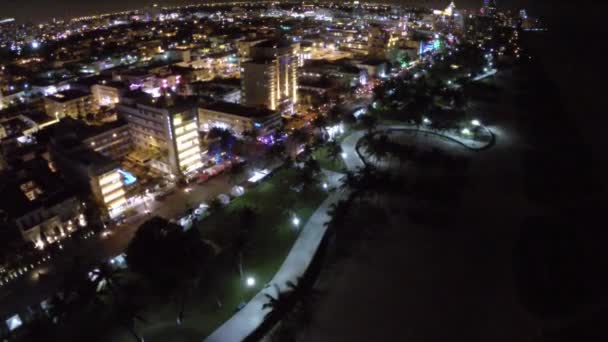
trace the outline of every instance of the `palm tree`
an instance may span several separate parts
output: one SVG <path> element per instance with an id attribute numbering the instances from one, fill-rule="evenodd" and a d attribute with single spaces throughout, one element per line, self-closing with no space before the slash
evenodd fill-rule
<path id="1" fill-rule="evenodd" d="M 331 219 L 325 223 L 325 227 L 326 226 L 328 230 L 332 231 L 343 225 L 350 212 L 351 206 L 351 202 L 348 200 L 342 200 L 331 205 L 328 211 L 328 215 Z"/>
<path id="2" fill-rule="evenodd" d="M 245 173 L 246 169 L 245 164 L 243 163 L 237 163 L 232 166 L 230 173 L 230 179 L 231 183 L 237 183 L 240 177 Z"/>
<path id="3" fill-rule="evenodd" d="M 312 125 L 317 129 L 318 129 L 321 135 L 323 140 L 329 135 L 327 131 L 328 121 L 326 117 L 320 114 L 313 120 Z"/>
<path id="4" fill-rule="evenodd" d="M 423 119 L 421 115 L 420 114 L 416 114 L 411 116 L 411 120 L 412 124 L 416 127 L 415 135 L 416 137 L 420 129 L 423 124 Z"/>
<path id="5" fill-rule="evenodd" d="M 301 328 L 308 329 L 312 324 L 315 305 L 316 305 L 320 296 L 320 292 L 313 287 L 314 286 L 305 287 L 301 277 L 296 284 L 293 284 L 293 290 L 296 297 L 296 303 L 292 310 L 292 314 L 287 317 L 295 325 Z"/>
<path id="6" fill-rule="evenodd" d="M 389 156 L 390 148 L 390 142 L 387 135 L 383 134 L 376 139 L 373 134 L 366 134 L 363 140 L 363 144 L 367 151 L 377 162 L 386 158 Z"/>
<path id="7" fill-rule="evenodd" d="M 127 292 L 117 306 L 113 316 L 116 321 L 128 331 L 137 342 L 144 342 L 144 337 L 137 331 L 136 326 L 137 322 L 148 323 L 141 313 L 141 308 L 134 300 L 135 291 L 138 291 L 134 288 L 127 290 Z"/>
<path id="8" fill-rule="evenodd" d="M 310 294 L 312 296 L 318 293 L 305 287 L 302 277 L 299 277 L 296 282 L 292 281 L 287 281 L 285 284 L 286 290 L 281 291 L 277 284 L 273 284 L 277 294 L 273 296 L 269 294 L 264 294 L 268 301 L 262 305 L 262 309 L 270 308 L 274 312 L 281 314 L 285 318 L 294 318 L 298 315 L 292 315 L 296 312 L 292 310 L 298 301 L 302 300 L 303 296 Z M 292 314 L 289 316 L 286 314 Z"/>
<path id="9" fill-rule="evenodd" d="M 298 336 L 296 327 L 291 322 L 287 321 L 279 322 L 279 325 L 271 332 L 270 337 L 270 341 L 275 342 L 296 342 Z"/>
<path id="10" fill-rule="evenodd" d="M 181 280 L 177 287 L 181 288 L 178 292 L 180 299 L 180 306 L 177 318 L 177 323 L 181 324 L 184 318 L 185 308 L 185 304 L 193 289 L 197 287 L 205 269 L 207 266 L 207 262 L 213 254 L 212 247 L 201 238 L 199 230 L 192 229 L 186 232 L 182 232 L 179 237 L 181 241 L 175 250 L 180 252 L 180 260 L 174 263 L 181 265 L 177 267 L 178 272 L 175 276 Z"/>
<path id="11" fill-rule="evenodd" d="M 292 132 L 290 136 L 292 140 L 298 143 L 302 144 L 308 142 L 309 138 L 308 134 L 306 133 L 304 129 L 297 129 Z"/>
<path id="12" fill-rule="evenodd" d="M 268 151 L 268 156 L 270 161 L 278 159 L 281 160 L 285 158 L 286 156 L 286 148 L 285 143 L 281 141 L 277 141 L 272 145 Z"/>
<path id="13" fill-rule="evenodd" d="M 224 206 L 222 202 L 218 198 L 214 198 L 209 202 L 209 206 L 208 210 L 212 213 L 214 213 L 218 212 L 223 209 Z"/>
<path id="14" fill-rule="evenodd" d="M 107 290 L 112 296 L 116 297 L 120 287 L 120 281 L 122 277 L 123 273 L 121 270 L 113 268 L 110 264 L 106 263 L 100 263 L 91 273 L 90 279 L 93 279 L 93 285 L 101 295 L 105 295 Z"/>
<path id="15" fill-rule="evenodd" d="M 273 284 L 276 291 L 275 297 L 265 292 L 264 296 L 267 298 L 267 302 L 262 305 L 262 309 L 271 309 L 267 316 L 271 314 L 277 314 L 282 316 L 287 313 L 292 304 L 293 296 L 293 290 L 289 288 L 285 291 L 281 291 L 279 286 L 277 284 Z"/>
<path id="16" fill-rule="evenodd" d="M 327 157 L 335 163 L 343 157 L 341 157 L 343 152 L 341 145 L 338 142 L 334 141 L 330 141 L 327 145 Z"/>
<path id="17" fill-rule="evenodd" d="M 326 118 L 329 127 L 339 123 L 341 120 L 341 114 L 339 110 L 335 107 L 327 113 Z"/>
<path id="18" fill-rule="evenodd" d="M 398 159 L 400 166 L 403 161 L 410 161 L 413 157 L 415 153 L 415 149 L 413 145 L 408 145 L 394 144 L 396 145 L 396 149 L 394 153 L 394 154 Z"/>
<path id="19" fill-rule="evenodd" d="M 47 316 L 43 314 L 37 314 L 33 320 L 27 324 L 27 340 L 34 342 L 42 342 L 55 341 L 57 337 L 54 335 L 58 332 L 56 330 L 57 326 L 53 323 L 52 319 Z"/>
<path id="20" fill-rule="evenodd" d="M 253 141 L 257 138 L 257 132 L 254 130 L 247 130 L 242 133 L 242 135 L 245 139 Z"/>
<path id="21" fill-rule="evenodd" d="M 374 116 L 368 114 L 361 117 L 361 123 L 364 129 L 366 129 L 369 134 L 370 132 L 370 134 L 374 132 L 378 124 L 378 119 Z"/>
<path id="22" fill-rule="evenodd" d="M 302 183 L 304 190 L 309 190 L 312 186 L 317 184 L 319 175 L 321 171 L 321 169 L 318 161 L 310 157 L 304 162 L 304 166 L 299 170 L 298 175 L 298 180 Z"/>
<path id="23" fill-rule="evenodd" d="M 342 179 L 342 189 L 349 189 L 353 191 L 352 199 L 363 196 L 367 197 L 383 193 L 389 191 L 397 191 L 401 186 L 398 182 L 394 181 L 388 172 L 384 171 L 380 171 L 370 164 L 367 164 L 363 167 L 358 169 L 354 172 L 347 172 L 346 174 Z"/>
<path id="24" fill-rule="evenodd" d="M 320 173 L 321 169 L 319 163 L 316 159 L 312 158 L 308 158 L 304 163 L 303 170 L 306 173 L 313 174 L 311 175 L 316 175 Z"/>

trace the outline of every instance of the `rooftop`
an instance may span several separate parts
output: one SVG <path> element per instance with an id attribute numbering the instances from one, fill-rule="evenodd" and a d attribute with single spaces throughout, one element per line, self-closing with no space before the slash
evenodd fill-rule
<path id="1" fill-rule="evenodd" d="M 3 195 L 0 199 L 0 211 L 3 211 L 13 218 L 18 218 L 33 210 L 37 209 L 44 206 L 51 206 L 57 204 L 74 195 L 74 192 L 56 175 L 51 172 L 46 162 L 41 159 L 34 159 L 26 164 L 18 171 L 12 171 L 4 172 L 0 184 L 0 190 Z M 42 191 L 35 199 L 30 200 L 21 189 L 21 185 L 29 182 L 31 182 Z"/>
<path id="2" fill-rule="evenodd" d="M 52 136 L 57 138 L 71 136 L 80 142 L 120 127 L 127 126 L 126 122 L 119 120 L 113 122 L 96 125 L 90 125 L 82 121 L 67 117 L 62 119 L 59 123 L 50 126 L 38 133 L 37 136 L 38 140 L 42 142 L 48 142 Z"/>
<path id="3" fill-rule="evenodd" d="M 86 167 L 89 176 L 102 174 L 117 168 L 120 165 L 115 161 L 91 149 L 74 136 L 69 136 L 67 137 L 60 137 L 52 140 L 51 149 L 52 154 L 56 153 L 67 159 L 71 163 L 77 163 L 82 166 Z"/>
<path id="4" fill-rule="evenodd" d="M 91 95 L 90 94 L 86 92 L 74 89 L 70 89 L 62 92 L 57 93 L 48 97 L 50 99 L 56 102 L 66 102 L 70 101 L 87 96 Z"/>
<path id="5" fill-rule="evenodd" d="M 281 48 L 285 48 L 294 45 L 293 42 L 292 42 L 285 40 L 265 40 L 267 41 L 263 41 L 258 44 L 254 45 L 255 48 L 275 48 L 273 49 Z"/>
<path id="6" fill-rule="evenodd" d="M 249 107 L 238 104 L 220 101 L 209 104 L 199 106 L 207 110 L 224 113 L 245 117 L 252 118 L 263 118 L 274 114 L 276 113 L 264 107 Z"/>
<path id="7" fill-rule="evenodd" d="M 343 59 L 332 62 L 325 60 L 308 60 L 302 69 L 305 70 L 321 69 L 330 70 L 340 71 L 340 72 L 357 74 L 361 71 L 358 67 L 347 63 L 349 61 L 346 59 Z"/>
<path id="8" fill-rule="evenodd" d="M 196 97 L 189 97 L 176 95 L 175 93 L 169 92 L 162 96 L 156 98 L 142 91 L 131 91 L 124 96 L 134 102 L 134 104 L 162 109 L 165 109 L 171 112 L 179 112 L 190 109 L 195 108 L 198 101 Z"/>

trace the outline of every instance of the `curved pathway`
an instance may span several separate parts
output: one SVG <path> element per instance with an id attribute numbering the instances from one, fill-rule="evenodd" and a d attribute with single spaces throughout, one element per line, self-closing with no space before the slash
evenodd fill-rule
<path id="1" fill-rule="evenodd" d="M 348 196 L 348 191 L 342 190 L 336 190 L 319 206 L 305 225 L 285 260 L 269 284 L 276 284 L 281 291 L 286 290 L 286 281 L 293 281 L 302 276 L 309 266 L 326 232 L 325 223 L 330 219 L 328 212 L 332 204 L 336 203 Z M 268 301 L 266 293 L 276 297 L 276 290 L 274 286 L 266 286 L 249 301 L 246 306 L 236 313 L 203 341 L 208 342 L 234 342 L 241 341 L 254 332 L 262 323 L 266 315 L 271 310 L 261 308 Z M 345 155 L 343 159 L 348 170 L 353 171 L 365 165 L 357 150 L 357 145 L 360 139 L 365 135 L 366 131 L 355 131 L 345 138 L 340 145 Z M 333 187 L 340 187 L 342 174 L 324 170 L 328 180 L 328 184 Z M 394 125 L 392 126 L 379 126 L 380 130 L 397 130 L 414 129 L 410 126 Z"/>
<path id="2" fill-rule="evenodd" d="M 328 211 L 332 205 L 347 196 L 347 191 L 337 190 L 328 197 L 313 214 L 302 229 L 287 257 L 269 284 L 276 284 L 281 291 L 286 290 L 286 282 L 295 280 L 307 270 L 326 232 L 325 222 L 329 221 Z M 276 290 L 274 286 L 267 286 L 257 294 L 239 311 L 217 329 L 203 341 L 210 342 L 235 342 L 243 340 L 257 329 L 263 321 L 266 314 L 272 310 L 261 308 L 268 300 L 265 294 L 276 296 Z M 328 184 L 333 187 L 338 187 L 343 174 L 323 171 L 327 174 Z"/>
<path id="3" fill-rule="evenodd" d="M 390 132 L 395 131 L 407 131 L 416 132 L 433 135 L 453 142 L 458 144 L 467 149 L 473 151 L 480 151 L 485 150 L 492 147 L 495 143 L 495 135 L 488 127 L 484 126 L 479 126 L 484 129 L 491 139 L 486 143 L 482 143 L 475 141 L 471 139 L 464 139 L 460 138 L 448 133 L 443 133 L 423 128 L 419 128 L 415 126 L 409 125 L 394 125 L 386 126 L 380 125 L 378 131 L 386 131 Z"/>

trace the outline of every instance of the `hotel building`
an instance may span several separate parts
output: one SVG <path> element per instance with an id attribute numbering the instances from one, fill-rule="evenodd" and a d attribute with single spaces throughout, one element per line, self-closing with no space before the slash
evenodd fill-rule
<path id="1" fill-rule="evenodd" d="M 242 95 L 242 101 L 245 106 L 264 106 L 273 111 L 292 114 L 297 100 L 297 81 L 298 77 L 297 70 L 299 63 L 299 45 L 286 42 L 266 41 L 249 48 L 251 60 L 241 63 Z"/>
<path id="2" fill-rule="evenodd" d="M 140 92 L 126 96 L 117 107 L 120 116 L 128 122 L 132 140 L 135 147 L 144 150 L 153 150 L 159 153 L 160 157 L 149 165 L 165 173 L 179 177 L 198 169 L 203 165 L 202 160 L 200 143 L 197 100 L 193 98 L 179 97 L 170 94 L 155 98 Z"/>

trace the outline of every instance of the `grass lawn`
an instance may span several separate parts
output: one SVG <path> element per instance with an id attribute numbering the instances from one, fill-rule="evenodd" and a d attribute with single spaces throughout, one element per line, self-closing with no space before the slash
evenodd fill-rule
<path id="1" fill-rule="evenodd" d="M 282 169 L 252 188 L 221 211 L 214 214 L 202 221 L 198 226 L 204 239 L 211 240 L 223 249 L 215 258 L 209 278 L 202 278 L 200 287 L 195 289 L 187 302 L 183 324 L 178 326 L 176 322 L 178 307 L 177 302 L 169 298 L 148 297 L 145 301 L 148 308 L 143 315 L 148 323 L 137 323 L 137 329 L 145 338 L 147 342 L 175 341 L 174 342 L 202 340 L 232 316 L 240 303 L 245 302 L 255 295 L 264 285 L 270 281 L 284 260 L 298 235 L 298 231 L 291 225 L 291 217 L 283 212 L 283 203 L 293 203 L 293 207 L 303 225 L 326 197 L 326 193 L 317 188 L 304 192 L 297 193 L 290 188 L 295 181 L 296 170 L 290 169 Z M 243 264 L 245 278 L 252 275 L 256 280 L 256 286 L 248 289 L 239 275 L 238 268 L 230 249 L 233 233 L 240 227 L 236 224 L 239 208 L 253 207 L 257 214 L 252 226 L 250 248 L 244 253 Z M 117 328 L 105 339 L 120 342 L 130 342 L 135 339 L 125 329 Z"/>
<path id="2" fill-rule="evenodd" d="M 323 146 L 313 152 L 313 157 L 318 161 L 321 168 L 336 172 L 341 172 L 341 173 L 345 172 L 346 168 L 344 163 L 341 158 L 337 160 L 333 160 L 328 156 L 328 152 L 327 147 Z M 346 134 L 343 135 L 346 136 Z"/>
<path id="3" fill-rule="evenodd" d="M 379 125 L 405 125 L 409 123 L 407 120 L 388 119 L 384 118 L 380 118 L 378 122 Z"/>

